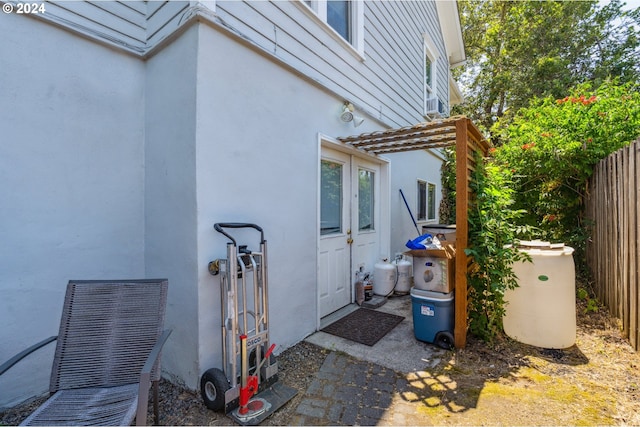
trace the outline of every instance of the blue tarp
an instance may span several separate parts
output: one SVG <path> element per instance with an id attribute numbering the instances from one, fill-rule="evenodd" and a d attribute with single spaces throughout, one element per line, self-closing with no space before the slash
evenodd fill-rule
<path id="1" fill-rule="evenodd" d="M 415 239 L 407 241 L 406 246 L 410 249 L 415 250 L 426 249 L 431 246 L 433 242 L 433 236 L 430 234 L 425 234 L 420 236 Z"/>

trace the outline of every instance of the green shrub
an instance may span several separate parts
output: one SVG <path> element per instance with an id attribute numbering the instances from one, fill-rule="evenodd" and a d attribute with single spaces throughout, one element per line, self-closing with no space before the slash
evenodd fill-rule
<path id="1" fill-rule="evenodd" d="M 504 294 L 506 289 L 512 289 L 518 286 L 517 281 L 512 269 L 512 263 L 529 257 L 518 250 L 513 245 L 519 232 L 524 231 L 518 229 L 517 223 L 525 211 L 513 209 L 513 193 L 509 171 L 491 162 L 484 163 L 476 152 L 476 168 L 473 173 L 470 185 L 475 194 L 474 199 L 470 201 L 469 216 L 469 247 L 464 252 L 473 258 L 473 266 L 468 276 L 469 302 L 469 329 L 471 333 L 487 341 L 491 340 L 498 332 L 502 331 L 502 319 L 505 311 Z"/>

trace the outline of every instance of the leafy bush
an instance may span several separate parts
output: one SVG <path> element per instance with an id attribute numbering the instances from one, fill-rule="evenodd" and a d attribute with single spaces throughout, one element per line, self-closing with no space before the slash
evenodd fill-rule
<path id="1" fill-rule="evenodd" d="M 456 168 L 455 147 L 448 147 L 443 149 L 444 160 L 441 167 L 442 196 L 439 208 L 439 218 L 441 223 L 446 224 L 456 224 Z"/>
<path id="2" fill-rule="evenodd" d="M 512 264 L 516 261 L 529 258 L 526 254 L 515 249 L 514 244 L 518 230 L 517 222 L 525 211 L 513 209 L 513 193 L 509 171 L 490 162 L 486 163 L 478 157 L 470 185 L 476 196 L 470 201 L 469 216 L 469 248 L 465 250 L 466 254 L 473 257 L 474 262 L 472 270 L 468 275 L 469 303 L 469 331 L 484 340 L 491 340 L 502 328 L 502 319 L 505 311 L 504 294 L 506 289 L 512 289 L 518 286 L 515 274 L 512 269 Z"/>
<path id="3" fill-rule="evenodd" d="M 585 245 L 589 234 L 588 223 L 584 217 L 584 202 L 589 190 L 588 181 L 596 164 L 611 153 L 627 145 L 640 135 L 640 93 L 637 85 L 631 83 L 620 85 L 613 81 L 607 81 L 594 90 L 589 84 L 580 85 L 563 99 L 544 98 L 533 103 L 531 107 L 519 110 L 512 122 L 502 127 L 499 121 L 497 128 L 503 145 L 494 151 L 496 162 L 513 173 L 513 182 L 515 209 L 527 210 L 520 223 L 539 227 L 539 238 L 571 245 L 575 250 L 577 266 L 583 270 L 585 262 Z"/>

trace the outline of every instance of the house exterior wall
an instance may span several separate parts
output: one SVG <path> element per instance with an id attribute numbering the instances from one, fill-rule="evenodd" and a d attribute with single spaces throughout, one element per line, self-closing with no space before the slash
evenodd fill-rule
<path id="1" fill-rule="evenodd" d="M 41 14 L 42 18 L 118 46 L 129 51 L 141 54 L 145 53 L 151 45 L 157 43 L 169 35 L 178 28 L 183 14 L 189 6 L 196 2 L 174 0 L 170 1 L 100 1 L 96 2 L 80 1 L 64 1 L 48 0 L 45 4 L 45 12 Z"/>
<path id="2" fill-rule="evenodd" d="M 448 60 L 438 20 L 435 2 L 413 1 L 376 1 L 364 2 L 364 57 L 360 58 L 324 31 L 321 24 L 303 11 L 307 7 L 303 1 L 250 2 L 220 1 L 216 3 L 216 13 L 225 24 L 254 42 L 268 52 L 334 92 L 341 94 L 360 109 L 391 127 L 400 127 L 425 120 L 422 114 L 423 96 L 423 34 L 428 34 L 437 46 L 440 57 L 437 68 L 439 83 L 437 89 L 441 99 L 448 103 Z"/>
<path id="3" fill-rule="evenodd" d="M 194 388 L 194 379 L 198 374 L 198 261 L 198 231 L 197 217 L 198 203 L 196 189 L 197 178 L 196 165 L 197 65 L 198 33 L 196 27 L 191 27 L 176 40 L 146 62 L 145 141 L 145 271 L 147 277 L 166 277 L 170 282 L 165 326 L 174 330 L 164 349 L 163 360 L 163 370 L 178 379 L 188 379 L 189 387 Z"/>
<path id="4" fill-rule="evenodd" d="M 164 373 L 196 390 L 200 374 L 210 367 L 221 367 L 219 278 L 208 274 L 208 261 L 226 257 L 226 239 L 212 229 L 215 222 L 251 222 L 263 226 L 268 243 L 271 341 L 277 344 L 276 354 L 314 332 L 317 325 L 318 182 L 319 178 L 320 134 L 335 137 L 422 122 L 422 33 L 428 32 L 445 54 L 434 5 L 429 2 L 365 2 L 365 59 L 355 56 L 321 30 L 297 2 L 206 2 L 196 7 L 213 7 L 218 15 L 190 21 L 192 2 L 170 2 L 115 2 L 107 7 L 95 2 L 51 2 L 51 15 L 58 9 L 60 17 L 46 19 L 65 27 L 63 19 L 75 21 L 69 31 L 14 15 L 2 16 L 0 58 L 13 58 L 0 68 L 2 80 L 0 106 L 10 144 L 0 144 L 0 195 L 9 202 L 0 207 L 0 235 L 8 245 L 0 250 L 0 260 L 11 267 L 0 273 L 0 316 L 6 326 L 0 336 L 0 362 L 42 338 L 56 333 L 66 280 L 113 277 L 167 277 L 170 282 L 166 326 L 174 331 L 163 352 Z M 415 188 L 417 178 L 439 183 L 439 161 L 427 152 L 391 155 L 391 253 L 400 252 L 415 230 L 403 206 L 397 204 L 398 188 Z M 0 378 L 0 388 L 20 391 L 10 396 L 0 395 L 0 407 L 7 406 L 46 389 L 52 351 L 45 352 Z M 354 102 L 366 121 L 358 129 L 337 119 L 344 100 Z M 36 112 L 40 125 L 34 126 L 24 121 Z M 98 24 L 89 17 L 113 15 Z M 250 244 L 256 236 L 240 234 Z M 190 22 L 173 36 L 173 31 L 186 21 Z M 45 317 L 33 317 L 33 306 Z M 396 29 L 407 20 L 406 32 Z M 444 82 L 437 89 L 449 90 Z"/>
<path id="5" fill-rule="evenodd" d="M 0 240 L 0 361 L 4 361 L 19 351 L 49 336 L 57 334 L 66 285 L 69 279 L 119 278 L 144 276 L 144 207 L 143 192 L 144 164 L 142 140 L 144 133 L 144 63 L 126 54 L 97 45 L 63 30 L 12 14 L 0 16 L 0 56 L 2 63 L 0 70 Z M 54 345 L 30 356 L 0 378 L 0 407 L 5 407 L 47 390 Z"/>
<path id="6" fill-rule="evenodd" d="M 338 114 L 342 101 L 317 85 L 311 85 L 303 78 L 208 25 L 199 25 L 197 144 L 198 248 L 200 351 L 200 370 L 222 366 L 220 346 L 219 278 L 208 275 L 207 264 L 213 259 L 226 257 L 226 238 L 212 229 L 215 222 L 245 222 L 259 224 L 264 230 L 268 248 L 270 340 L 277 345 L 276 354 L 296 343 L 315 330 L 317 318 L 316 272 L 317 266 L 317 200 L 319 165 L 319 134 L 340 135 L 352 132 L 353 125 L 340 122 Z M 232 234 L 251 247 L 257 248 L 258 232 L 233 230 Z M 376 129 L 377 125 L 371 122 L 362 126 L 363 131 Z"/>
<path id="7" fill-rule="evenodd" d="M 388 154 L 384 156 L 389 158 L 392 166 L 391 177 L 390 203 L 391 207 L 391 242 L 390 255 L 393 259 L 397 253 L 403 253 L 409 250 L 406 246 L 407 240 L 414 239 L 419 236 L 400 193 L 402 189 L 413 216 L 416 220 L 419 231 L 422 235 L 422 226 L 440 223 L 437 219 L 433 221 L 418 221 L 417 215 L 418 207 L 418 197 L 417 184 L 418 180 L 430 183 L 436 184 L 436 219 L 438 215 L 438 209 L 442 196 L 441 173 L 440 169 L 441 163 L 440 158 L 430 152 L 422 150 L 420 151 Z"/>
<path id="8" fill-rule="evenodd" d="M 439 18 L 436 1 L 362 1 L 363 15 L 362 29 L 364 45 L 361 56 L 338 41 L 329 26 L 319 20 L 303 0 L 250 1 L 222 0 L 192 1 L 177 0 L 167 1 L 104 1 L 100 2 L 51 0 L 46 3 L 47 12 L 38 17 L 71 29 L 85 36 L 91 37 L 141 55 L 148 53 L 168 38 L 198 10 L 211 15 L 222 25 L 241 35 L 308 77 L 347 99 L 389 127 L 398 127 L 422 121 L 424 61 L 423 38 L 425 34 L 434 42 L 438 59 L 436 68 L 438 97 L 447 105 L 449 98 L 449 63 Z"/>

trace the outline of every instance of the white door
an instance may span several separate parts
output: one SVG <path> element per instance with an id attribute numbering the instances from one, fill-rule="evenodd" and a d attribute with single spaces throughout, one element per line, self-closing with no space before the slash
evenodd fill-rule
<path id="1" fill-rule="evenodd" d="M 373 271 L 373 265 L 380 254 L 380 202 L 380 166 L 367 160 L 323 147 L 320 168 L 320 223 L 319 266 L 318 277 L 320 317 L 325 316 L 353 302 L 353 285 L 356 271 L 361 265 L 365 271 Z"/>
<path id="2" fill-rule="evenodd" d="M 350 246 L 348 241 L 350 238 L 351 160 L 349 155 L 332 150 L 323 150 L 320 168 L 320 229 L 318 285 L 319 291 L 320 318 L 343 307 L 351 302 L 351 283 L 350 279 L 351 261 Z"/>
<path id="3" fill-rule="evenodd" d="M 382 254 L 380 243 L 381 216 L 380 207 L 381 188 L 380 175 L 380 165 L 355 156 L 352 161 L 352 189 L 353 193 L 352 202 L 352 257 L 353 275 L 355 278 L 355 272 L 361 267 L 366 271 L 373 272 L 373 266 Z"/>

